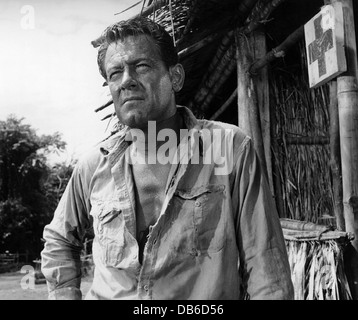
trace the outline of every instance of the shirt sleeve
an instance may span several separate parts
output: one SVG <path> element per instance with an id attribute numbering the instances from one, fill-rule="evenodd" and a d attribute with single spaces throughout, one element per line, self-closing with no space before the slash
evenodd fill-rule
<path id="1" fill-rule="evenodd" d="M 258 157 L 253 147 L 251 139 L 246 139 L 238 156 L 236 164 L 236 174 L 233 197 L 236 196 L 237 221 L 236 225 L 237 241 L 240 253 L 240 268 L 242 273 L 244 288 L 249 299 L 274 300 L 291 300 L 294 296 L 290 270 L 286 248 L 280 223 L 275 205 L 266 178 L 262 172 Z"/>
<path id="2" fill-rule="evenodd" d="M 45 245 L 41 255 L 42 260 L 41 265 L 41 269 L 47 281 L 49 295 L 49 299 L 64 299 L 77 300 L 82 299 L 82 295 L 80 290 L 81 278 L 81 261 L 80 256 L 83 246 L 82 241 L 86 230 L 90 225 L 88 215 L 90 206 L 89 202 L 89 198 L 83 183 L 83 175 L 81 175 L 81 168 L 76 166 L 63 195 L 56 209 L 51 223 L 44 227 L 43 236 L 45 241 Z"/>

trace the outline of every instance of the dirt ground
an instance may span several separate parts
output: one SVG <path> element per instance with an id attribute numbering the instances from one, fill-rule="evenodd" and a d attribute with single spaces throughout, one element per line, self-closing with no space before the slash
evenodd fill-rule
<path id="1" fill-rule="evenodd" d="M 28 289 L 22 289 L 21 282 L 25 275 L 18 271 L 16 272 L 12 272 L 4 273 L 0 274 L 0 300 L 47 300 L 47 287 L 45 283 L 37 284 L 33 286 L 28 286 Z M 82 279 L 81 289 L 83 296 L 86 294 L 90 287 L 92 282 L 92 278 L 87 277 Z"/>

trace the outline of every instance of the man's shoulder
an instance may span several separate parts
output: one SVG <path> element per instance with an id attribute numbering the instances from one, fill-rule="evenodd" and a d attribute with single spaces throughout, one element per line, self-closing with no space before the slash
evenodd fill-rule
<path id="1" fill-rule="evenodd" d="M 228 123 L 212 120 L 200 119 L 202 120 L 198 120 L 198 121 L 203 129 L 208 129 L 211 131 L 215 130 L 219 130 L 230 131 L 236 139 L 243 141 L 251 138 L 241 129 L 241 128 L 236 125 Z"/>

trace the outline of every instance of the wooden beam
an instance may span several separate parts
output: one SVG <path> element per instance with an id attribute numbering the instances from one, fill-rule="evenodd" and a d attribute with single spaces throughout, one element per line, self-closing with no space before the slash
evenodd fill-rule
<path id="1" fill-rule="evenodd" d="M 237 95 L 237 87 L 234 91 L 222 106 L 210 117 L 210 120 L 214 120 L 218 118 L 231 104 L 233 102 Z"/>
<path id="2" fill-rule="evenodd" d="M 304 28 L 305 27 L 301 26 L 297 29 L 289 36 L 278 46 L 270 51 L 266 56 L 254 62 L 250 69 L 250 74 L 254 74 L 260 69 L 273 61 L 278 58 L 284 57 L 288 49 L 295 44 L 304 37 Z"/>
<path id="3" fill-rule="evenodd" d="M 201 106 L 206 99 L 210 92 L 217 91 L 222 81 L 223 73 L 230 71 L 230 74 L 235 65 L 235 52 L 232 50 L 228 50 L 222 58 L 216 67 L 215 71 L 208 77 L 202 81 L 198 91 L 192 101 L 196 106 Z M 207 100 L 205 104 L 209 103 Z M 213 88 L 216 87 L 216 89 Z"/>
<path id="4" fill-rule="evenodd" d="M 195 105 L 200 106 L 205 98 L 205 105 L 207 106 L 210 102 L 213 96 L 212 94 L 206 99 L 210 92 L 213 87 L 213 83 L 216 83 L 217 75 L 220 75 L 223 70 L 224 63 L 223 62 L 227 57 L 231 59 L 234 54 L 235 50 L 234 46 L 232 45 L 234 37 L 234 30 L 230 30 L 224 35 L 221 34 L 222 40 L 205 74 L 202 79 L 197 95 L 189 102 L 189 107 Z M 244 0 L 239 3 L 237 11 L 238 11 L 238 15 L 239 23 L 245 20 L 258 0 Z M 219 88 L 217 84 L 215 88 Z"/>
<path id="5" fill-rule="evenodd" d="M 236 62 L 234 58 L 227 64 L 222 64 L 222 68 L 218 68 L 218 73 L 219 77 L 217 77 L 217 81 L 215 83 L 210 89 L 207 95 L 204 100 L 201 104 L 201 108 L 204 112 L 208 110 L 211 102 L 214 97 L 219 90 L 224 84 L 230 76 L 234 71 L 236 66 Z"/>
<path id="6" fill-rule="evenodd" d="M 193 0 L 191 7 L 189 11 L 189 17 L 185 27 L 180 38 L 177 43 L 179 45 L 183 40 L 185 36 L 190 30 L 196 18 L 197 13 L 199 12 L 199 6 L 200 0 Z"/>
<path id="7" fill-rule="evenodd" d="M 184 59 L 187 56 L 197 51 L 205 46 L 206 46 L 219 38 L 223 36 L 222 33 L 218 32 L 219 33 L 215 33 L 211 34 L 203 39 L 202 39 L 196 43 L 180 51 L 178 54 L 180 60 Z"/>
<path id="8" fill-rule="evenodd" d="M 238 9 L 237 8 L 239 23 L 242 22 L 240 21 L 244 22 L 251 11 L 254 7 L 258 0 L 243 0 L 239 2 Z"/>
<path id="9" fill-rule="evenodd" d="M 253 15 L 243 28 L 243 33 L 248 34 L 252 32 L 267 22 L 267 20 L 271 14 L 282 2 L 287 1 L 285 0 L 272 0 L 272 1 L 268 3 L 264 6 L 263 5 L 261 1 L 258 2 L 253 10 Z"/>
<path id="10" fill-rule="evenodd" d="M 222 41 L 216 53 L 209 66 L 207 71 L 203 77 L 198 92 L 189 104 L 189 107 L 194 105 L 199 106 L 204 104 L 203 109 L 207 109 L 214 95 L 212 90 L 215 82 L 215 88 L 219 89 L 217 80 L 219 75 L 223 72 L 224 61 L 231 58 L 232 54 L 235 50 L 233 43 L 234 34 L 234 30 L 229 30 L 224 36 L 219 34 L 211 40 L 217 40 L 220 36 L 223 37 Z M 256 14 L 251 17 L 243 27 L 239 28 L 240 32 L 247 35 L 253 32 L 262 25 L 264 19 L 266 19 L 279 4 L 285 0 L 274 0 L 265 6 L 263 11 L 261 9 L 262 5 L 260 1 L 252 1 L 250 0 L 241 2 L 239 6 L 239 12 L 242 17 L 246 17 L 249 13 L 248 8 L 256 8 L 255 10 Z M 226 67 L 231 68 L 231 64 L 228 62 Z M 189 53 L 193 52 L 196 48 L 192 48 Z M 226 69 L 225 74 L 230 73 Z M 213 41 L 211 41 L 203 45 L 205 45 Z M 221 80 L 220 83 L 224 83 Z M 197 48 L 203 47 L 201 46 Z"/>

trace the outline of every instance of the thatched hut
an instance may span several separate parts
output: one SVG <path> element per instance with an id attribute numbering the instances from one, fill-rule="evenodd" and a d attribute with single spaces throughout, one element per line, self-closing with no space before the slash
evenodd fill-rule
<path id="1" fill-rule="evenodd" d="M 358 299 L 358 270 L 358 221 L 356 209 L 358 186 L 358 165 L 357 152 L 358 118 L 354 106 L 357 102 L 357 73 L 356 28 L 353 19 L 358 17 L 358 6 L 350 0 L 151 0 L 138 3 L 138 14 L 149 17 L 163 24 L 172 35 L 178 49 L 180 60 L 186 71 L 186 81 L 183 89 L 177 96 L 178 104 L 189 106 L 198 117 L 223 121 L 239 125 L 252 137 L 257 151 L 267 175 L 284 230 L 298 299 Z M 321 30 L 319 24 L 312 32 L 304 26 L 328 4 L 336 8 L 337 3 L 342 3 L 343 56 L 338 56 L 339 63 L 344 58 L 346 68 L 313 86 L 308 77 L 308 69 L 313 61 L 317 61 L 319 68 L 326 68 L 325 53 L 332 48 L 332 43 L 325 44 L 326 36 L 335 31 L 329 16 L 324 16 L 327 20 L 326 30 Z M 315 48 L 307 52 L 307 35 L 313 36 Z M 104 101 L 104 105 L 95 111 L 106 112 L 111 101 Z M 94 47 L 98 46 L 100 39 L 92 41 Z M 329 265 L 324 277 L 322 267 Z M 334 284 L 328 283 L 327 273 Z"/>

